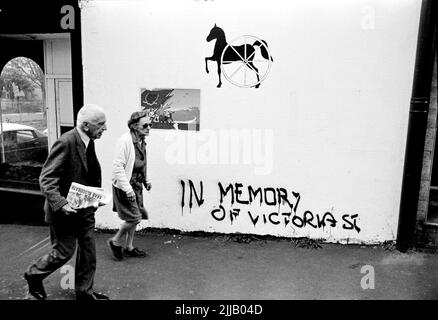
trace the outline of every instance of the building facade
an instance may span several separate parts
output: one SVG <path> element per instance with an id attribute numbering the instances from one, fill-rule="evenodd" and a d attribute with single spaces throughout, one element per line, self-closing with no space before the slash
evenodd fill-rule
<path id="1" fill-rule="evenodd" d="M 114 144 L 118 137 L 128 130 L 126 123 L 131 113 L 141 109 L 149 111 L 154 124 L 148 139 L 148 170 L 153 186 L 151 192 L 143 191 L 150 219 L 141 223 L 139 228 L 149 227 L 225 233 L 243 233 L 289 237 L 305 237 L 343 243 L 378 243 L 397 240 L 400 233 L 423 240 L 425 227 L 433 236 L 433 182 L 436 121 L 436 69 L 430 68 L 429 90 L 431 94 L 426 113 L 429 117 L 421 142 L 422 171 L 414 177 L 416 187 L 414 227 L 403 228 L 407 215 L 403 211 L 409 149 L 413 89 L 415 85 L 423 17 L 431 10 L 430 1 L 258 1 L 202 0 L 164 1 L 145 0 L 141 1 L 111 1 L 49 2 L 52 22 L 45 30 L 27 30 L 1 25 L 0 40 L 17 48 L 25 43 L 36 46 L 42 62 L 44 72 L 48 146 L 63 132 L 74 126 L 77 111 L 83 103 L 97 103 L 107 111 L 108 130 L 95 146 L 102 165 L 104 189 L 110 192 Z M 120 221 L 110 205 L 99 209 L 96 218 L 98 228 L 117 228 Z M 3 194 L 38 198 L 38 188 L 4 183 Z M 11 3 L 0 14 L 7 14 L 15 6 Z M 429 22 L 435 32 L 436 38 L 436 21 Z M 9 61 L 15 55 L 11 54 L 1 60 Z M 430 50 L 436 52 L 436 40 Z"/>

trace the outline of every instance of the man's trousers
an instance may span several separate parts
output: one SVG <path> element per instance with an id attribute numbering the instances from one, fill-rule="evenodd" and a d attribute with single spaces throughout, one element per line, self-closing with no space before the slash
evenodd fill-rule
<path id="1" fill-rule="evenodd" d="M 50 225 L 50 236 L 52 248 L 49 254 L 45 255 L 40 258 L 28 268 L 27 274 L 42 280 L 69 261 L 74 254 L 77 241 L 77 251 L 75 269 L 75 289 L 76 295 L 89 294 L 93 292 L 93 285 L 96 266 L 96 251 L 94 235 L 95 220 L 94 215 L 94 210 L 87 209 L 83 210 L 78 210 L 77 213 L 72 213 L 68 216 L 62 211 L 57 212 L 57 215 L 54 220 Z"/>

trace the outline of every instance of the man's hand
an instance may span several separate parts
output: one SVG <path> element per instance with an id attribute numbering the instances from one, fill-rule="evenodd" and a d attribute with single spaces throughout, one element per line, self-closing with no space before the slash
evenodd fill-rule
<path id="1" fill-rule="evenodd" d="M 71 208 L 69 204 L 68 203 L 64 205 L 61 209 L 67 216 L 73 213 L 77 213 L 77 211 L 75 209 Z"/>
<path id="2" fill-rule="evenodd" d="M 135 201 L 136 197 L 134 192 L 132 191 L 131 191 L 127 193 L 127 197 L 129 201 Z"/>
<path id="3" fill-rule="evenodd" d="M 151 190 L 152 186 L 152 184 L 150 183 L 146 183 L 145 186 L 146 190 L 149 191 Z"/>

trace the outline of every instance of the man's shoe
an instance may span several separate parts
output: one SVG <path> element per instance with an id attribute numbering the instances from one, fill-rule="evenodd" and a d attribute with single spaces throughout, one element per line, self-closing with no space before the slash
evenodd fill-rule
<path id="1" fill-rule="evenodd" d="M 108 246 L 109 247 L 112 254 L 115 259 L 119 261 L 123 259 L 123 255 L 122 250 L 123 248 L 114 244 L 113 240 L 109 239 L 107 242 Z"/>
<path id="2" fill-rule="evenodd" d="M 23 278 L 27 281 L 28 285 L 28 289 L 29 293 L 37 299 L 40 300 L 44 300 L 48 297 L 47 296 L 41 279 L 36 279 L 36 278 L 29 275 L 30 274 L 25 273 Z"/>
<path id="3" fill-rule="evenodd" d="M 97 300 L 110 300 L 108 296 L 102 293 L 97 292 L 93 292 L 92 294 L 96 301 Z"/>
<path id="4" fill-rule="evenodd" d="M 86 301 L 103 300 L 110 300 L 109 297 L 101 293 L 95 292 L 90 293 L 92 294 L 79 294 L 76 296 L 76 300 L 81 301 Z"/>
<path id="5" fill-rule="evenodd" d="M 126 249 L 123 249 L 123 255 L 127 257 L 146 257 L 147 255 L 147 253 L 135 247 L 131 250 Z"/>

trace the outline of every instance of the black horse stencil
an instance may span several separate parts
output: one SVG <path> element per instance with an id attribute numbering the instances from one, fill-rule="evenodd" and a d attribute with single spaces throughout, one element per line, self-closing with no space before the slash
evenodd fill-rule
<path id="1" fill-rule="evenodd" d="M 230 44 L 227 43 L 224 31 L 215 24 L 206 39 L 207 42 L 216 39 L 216 41 L 212 57 L 206 57 L 205 60 L 206 72 L 209 73 L 208 66 L 208 60 L 217 62 L 217 69 L 219 80 L 217 87 L 220 88 L 222 84 L 221 77 L 222 69 L 222 65 L 229 64 L 235 62 L 240 63 L 240 66 L 231 74 L 224 73 L 225 77 L 232 83 L 241 87 L 253 87 L 258 88 L 261 82 L 265 79 L 270 68 L 270 63 L 274 61 L 270 55 L 266 41 L 257 38 L 253 36 L 242 36 L 240 40 L 243 40 L 244 44 L 236 45 L 231 45 L 238 42 L 240 41 L 235 40 Z M 268 62 L 269 64 L 268 68 L 260 74 L 259 70 L 254 64 L 254 62 Z M 258 81 L 247 83 L 246 72 L 249 69 L 255 73 L 257 80 Z M 240 80 L 240 84 L 233 80 L 233 76 L 238 72 L 241 71 L 244 66 L 244 80 Z M 255 60 L 257 47 L 258 49 L 259 47 L 261 55 L 265 60 L 263 61 Z"/>

